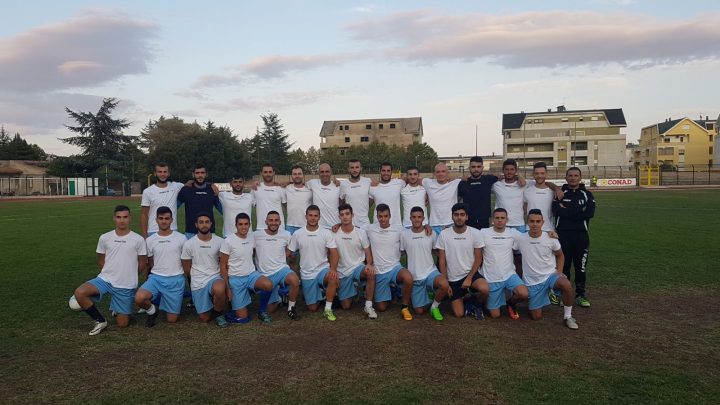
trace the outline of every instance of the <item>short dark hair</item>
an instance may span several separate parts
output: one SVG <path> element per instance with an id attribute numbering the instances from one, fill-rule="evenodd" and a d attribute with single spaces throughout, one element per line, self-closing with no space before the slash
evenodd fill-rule
<path id="1" fill-rule="evenodd" d="M 384 212 L 390 212 L 390 209 L 388 205 L 383 203 L 382 204 L 378 204 L 376 207 L 376 211 L 377 213 Z"/>
<path id="2" fill-rule="evenodd" d="M 572 170 L 577 170 L 582 176 L 582 172 L 580 168 L 578 167 L 574 166 L 569 168 L 566 170 L 566 175 Z"/>
<path id="3" fill-rule="evenodd" d="M 350 210 L 351 214 L 353 213 L 353 209 L 351 205 L 346 203 L 339 205 L 338 210 L 339 213 L 345 210 Z"/>
<path id="4" fill-rule="evenodd" d="M 169 165 L 165 162 L 158 162 L 153 165 L 157 168 L 158 167 L 169 167 Z"/>
<path id="5" fill-rule="evenodd" d="M 261 170 L 265 168 L 265 167 L 269 167 L 274 170 L 274 168 L 272 164 L 270 163 L 265 163 L 261 166 Z"/>
<path id="6" fill-rule="evenodd" d="M 513 159 L 506 159 L 503 163 L 502 167 L 504 168 L 504 167 L 509 165 L 513 166 L 517 169 L 518 166 L 516 161 Z"/>
<path id="7" fill-rule="evenodd" d="M 196 170 L 201 169 L 206 169 L 207 172 L 207 170 L 206 166 L 202 163 L 198 163 L 194 165 L 193 172 Z"/>
<path id="8" fill-rule="evenodd" d="M 313 204 L 309 206 L 308 206 L 306 210 L 306 214 L 310 212 L 311 211 L 315 211 L 320 212 L 320 208 L 317 205 Z"/>
<path id="9" fill-rule="evenodd" d="M 156 211 L 156 216 L 158 216 L 166 214 L 170 214 L 172 218 L 172 211 L 169 207 L 165 206 L 160 206 Z"/>
<path id="10" fill-rule="evenodd" d="M 506 209 L 504 208 L 497 208 L 493 210 L 493 216 L 496 213 L 501 212 L 506 214 L 507 217 L 507 213 L 508 214 Z"/>
<path id="11" fill-rule="evenodd" d="M 117 205 L 114 209 L 114 213 L 121 212 L 125 211 L 130 212 L 130 208 L 128 206 L 124 205 Z"/>
<path id="12" fill-rule="evenodd" d="M 295 165 L 291 167 L 291 173 L 293 170 L 300 169 L 304 174 L 304 170 L 302 166 L 298 165 Z"/>
<path id="13" fill-rule="evenodd" d="M 361 163 L 359 159 L 353 158 L 352 158 L 348 160 L 348 164 L 353 163 Z"/>
<path id="14" fill-rule="evenodd" d="M 210 213 L 202 211 L 200 212 L 198 212 L 195 218 L 195 221 L 196 223 L 199 218 L 204 216 L 207 217 L 214 223 L 213 218 Z"/>
<path id="15" fill-rule="evenodd" d="M 483 158 L 480 156 L 474 156 L 470 158 L 470 162 L 483 163 Z"/>
<path id="16" fill-rule="evenodd" d="M 384 166 L 389 166 L 392 171 L 393 165 L 393 164 L 389 162 L 383 162 L 380 164 L 380 168 L 382 168 Z"/>
<path id="17" fill-rule="evenodd" d="M 406 173 L 407 173 L 412 170 L 415 170 L 419 172 L 419 168 L 416 166 L 411 166 L 406 169 Z"/>
<path id="18" fill-rule="evenodd" d="M 417 212 L 421 212 L 424 216 L 424 209 L 422 207 L 418 206 L 415 206 L 411 208 L 410 214 Z"/>
<path id="19" fill-rule="evenodd" d="M 457 203 L 452 206 L 451 212 L 454 213 L 457 211 L 461 210 L 465 212 L 467 214 L 468 211 L 467 206 L 465 203 Z"/>
<path id="20" fill-rule="evenodd" d="M 236 174 L 238 173 L 231 175 L 230 180 L 242 180 L 244 183 L 244 176 L 241 174 Z"/>
<path id="21" fill-rule="evenodd" d="M 243 212 L 239 213 L 238 213 L 235 218 L 235 223 L 236 223 L 241 219 L 245 219 L 249 221 L 250 221 L 250 218 L 248 214 Z"/>
<path id="22" fill-rule="evenodd" d="M 528 219 L 530 215 L 538 215 L 542 217 L 542 213 L 540 209 L 535 208 L 528 211 Z"/>
<path id="23" fill-rule="evenodd" d="M 280 216 L 280 215 L 277 211 L 273 210 L 272 210 L 267 213 L 266 218 L 271 215 L 276 215 Z"/>

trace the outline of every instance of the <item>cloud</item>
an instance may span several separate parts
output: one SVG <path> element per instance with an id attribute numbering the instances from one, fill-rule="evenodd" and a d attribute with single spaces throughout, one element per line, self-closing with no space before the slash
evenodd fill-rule
<path id="1" fill-rule="evenodd" d="M 122 14 L 112 15 L 87 12 L 78 17 L 70 20 L 36 28 L 12 37 L 0 38 L 0 88 L 6 91 L 27 92 L 53 91 L 94 86 L 111 81 L 125 75 L 147 73 L 148 65 L 154 56 L 149 42 L 156 37 L 157 27 L 153 24 L 133 19 Z"/>
<path id="2" fill-rule="evenodd" d="M 312 91 L 310 92 L 290 92 L 275 94 L 270 96 L 259 98 L 237 98 L 229 100 L 225 102 L 214 102 L 204 104 L 204 107 L 211 110 L 227 112 L 228 111 L 244 111 L 273 110 L 280 109 L 289 106 L 298 106 L 311 104 L 323 99 L 334 97 L 342 93 L 334 91 Z"/>
<path id="3" fill-rule="evenodd" d="M 509 68 L 577 66 L 616 63 L 631 68 L 646 68 L 655 65 L 681 63 L 694 60 L 717 58 L 720 54 L 720 25 L 715 23 L 718 16 L 706 14 L 690 19 L 660 19 L 655 17 L 624 13 L 545 11 L 498 15 L 480 14 L 444 15 L 426 9 L 395 13 L 381 18 L 364 19 L 346 26 L 345 30 L 353 39 L 373 44 L 381 44 L 386 57 L 427 64 L 445 61 L 465 61 L 486 60 Z"/>

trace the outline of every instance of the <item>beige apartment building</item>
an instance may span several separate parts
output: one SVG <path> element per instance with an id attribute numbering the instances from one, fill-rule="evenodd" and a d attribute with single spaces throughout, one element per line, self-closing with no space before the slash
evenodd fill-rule
<path id="1" fill-rule="evenodd" d="M 565 106 L 558 106 L 555 111 L 549 109 L 545 112 L 517 113 L 503 114 L 502 130 L 503 140 L 503 152 L 506 158 L 515 159 L 520 167 L 529 167 L 538 162 L 544 162 L 549 166 L 624 166 L 628 164 L 626 154 L 626 135 L 620 131 L 627 126 L 623 109 L 566 110 Z"/>
<path id="2" fill-rule="evenodd" d="M 717 120 L 711 120 L 706 115 L 705 119 L 693 120 L 687 117 L 676 119 L 670 119 L 642 128 L 639 143 L 633 150 L 632 162 L 637 165 L 649 165 L 658 166 L 667 165 L 682 169 L 690 165 L 713 165 L 716 144 L 715 139 L 717 134 L 716 130 Z"/>
<path id="3" fill-rule="evenodd" d="M 350 120 L 324 121 L 320 134 L 321 139 L 320 148 L 325 149 L 335 146 L 339 147 L 342 152 L 351 146 L 358 146 L 365 145 L 375 141 L 390 145 L 407 146 L 415 142 L 422 143 L 423 134 L 422 117 L 412 117 L 410 118 L 397 118 Z"/>

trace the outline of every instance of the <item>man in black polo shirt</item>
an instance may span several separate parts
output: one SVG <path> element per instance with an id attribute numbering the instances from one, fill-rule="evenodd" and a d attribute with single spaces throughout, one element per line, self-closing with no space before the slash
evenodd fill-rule
<path id="1" fill-rule="evenodd" d="M 483 159 L 479 156 L 473 156 L 470 160 L 470 176 L 459 184 L 458 191 L 458 197 L 465 203 L 468 210 L 468 216 L 467 225 L 479 229 L 489 227 L 489 219 L 491 211 L 491 199 L 490 197 L 493 184 L 498 181 L 498 177 L 494 175 L 483 175 Z"/>
<path id="2" fill-rule="evenodd" d="M 215 233 L 215 222 L 213 212 L 213 207 L 216 207 L 220 212 L 220 203 L 215 189 L 212 184 L 205 181 L 207 174 L 207 169 L 203 164 L 197 164 L 193 171 L 193 177 L 194 181 L 189 185 L 185 185 L 180 191 L 178 195 L 178 205 L 185 204 L 185 235 L 188 240 L 198 233 L 195 223 L 199 212 L 208 213 L 212 224 L 210 233 Z"/>

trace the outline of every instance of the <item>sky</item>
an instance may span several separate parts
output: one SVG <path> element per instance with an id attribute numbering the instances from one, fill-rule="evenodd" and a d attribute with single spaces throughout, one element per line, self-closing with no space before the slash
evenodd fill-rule
<path id="1" fill-rule="evenodd" d="M 680 116 L 718 118 L 720 106 L 720 1 L 567 0 L 525 1 L 394 1 L 390 2 L 314 1 L 68 1 L 4 2 L 0 7 L 4 19 L 0 27 L 0 124 L 53 154 L 68 155 L 79 151 L 57 139 L 73 135 L 63 126 L 71 123 L 64 109 L 96 112 L 105 96 L 121 100 L 115 116 L 132 122 L 125 134 L 136 136 L 148 121 L 164 116 L 228 126 L 239 139 L 252 136 L 261 124 L 260 114 L 278 113 L 295 147 L 319 146 L 322 121 L 373 118 L 423 117 L 424 140 L 442 156 L 475 154 L 476 127 L 479 154 L 502 153 L 501 119 L 503 113 L 542 111 L 564 105 L 569 109 L 622 108 L 627 119 L 627 142 L 637 141 L 642 127 Z"/>

